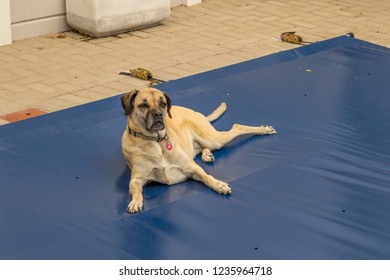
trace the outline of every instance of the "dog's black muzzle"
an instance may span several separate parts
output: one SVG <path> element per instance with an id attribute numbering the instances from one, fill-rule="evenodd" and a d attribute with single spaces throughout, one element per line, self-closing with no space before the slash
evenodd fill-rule
<path id="1" fill-rule="evenodd" d="M 148 114 L 147 119 L 147 123 L 146 127 L 148 131 L 156 131 L 164 129 L 164 114 L 161 110 L 157 109 L 152 109 Z"/>

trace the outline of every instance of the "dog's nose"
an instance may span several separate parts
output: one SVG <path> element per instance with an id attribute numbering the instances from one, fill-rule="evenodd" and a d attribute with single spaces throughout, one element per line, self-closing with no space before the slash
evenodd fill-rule
<path id="1" fill-rule="evenodd" d="M 156 119 L 162 119 L 163 117 L 163 113 L 161 111 L 157 110 L 153 110 L 151 113 L 153 118 Z"/>

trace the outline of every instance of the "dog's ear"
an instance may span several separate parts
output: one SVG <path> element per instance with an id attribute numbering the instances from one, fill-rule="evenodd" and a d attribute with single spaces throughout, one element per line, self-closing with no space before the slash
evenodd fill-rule
<path id="1" fill-rule="evenodd" d="M 134 101 L 138 93 L 138 90 L 133 90 L 129 92 L 124 94 L 121 98 L 121 102 L 122 106 L 124 109 L 124 115 L 126 115 L 127 116 L 131 114 L 134 108 Z"/>
<path id="2" fill-rule="evenodd" d="M 171 112 L 170 112 L 172 104 L 171 105 L 171 100 L 169 96 L 164 92 L 163 91 L 167 104 L 167 113 L 170 118 L 172 118 Z"/>

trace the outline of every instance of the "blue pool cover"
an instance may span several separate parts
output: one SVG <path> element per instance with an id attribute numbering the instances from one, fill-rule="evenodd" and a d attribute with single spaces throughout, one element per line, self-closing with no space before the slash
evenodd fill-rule
<path id="1" fill-rule="evenodd" d="M 233 192 L 229 198 L 219 195 L 198 182 L 190 181 L 172 186 L 152 184 L 144 188 L 145 210 L 136 215 L 127 214 L 129 173 L 121 151 L 121 137 L 126 122 L 118 96 L 100 101 L 0 127 L 0 259 L 390 259 L 390 49 L 345 36 L 321 42 L 162 84 L 157 87 L 170 94 L 174 104 L 189 107 L 206 114 L 225 100 L 229 110 L 214 124 L 218 130 L 229 129 L 234 122 L 251 125 L 267 124 L 275 127 L 279 133 L 273 136 L 240 138 L 215 153 L 216 163 L 206 164 L 197 159 L 207 172 L 231 185 Z"/>

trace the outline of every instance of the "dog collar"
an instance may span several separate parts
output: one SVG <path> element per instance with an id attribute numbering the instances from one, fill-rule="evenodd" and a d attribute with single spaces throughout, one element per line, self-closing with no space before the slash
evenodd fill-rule
<path id="1" fill-rule="evenodd" d="M 166 147 L 169 150 L 173 149 L 172 148 L 172 144 L 168 142 L 169 138 L 167 134 L 166 133 L 164 137 L 160 137 L 158 136 L 156 137 L 143 135 L 142 133 L 137 132 L 133 131 L 128 125 L 128 130 L 129 134 L 133 135 L 135 137 L 143 139 L 148 141 L 152 141 L 161 142 L 165 140 L 167 142 Z"/>

